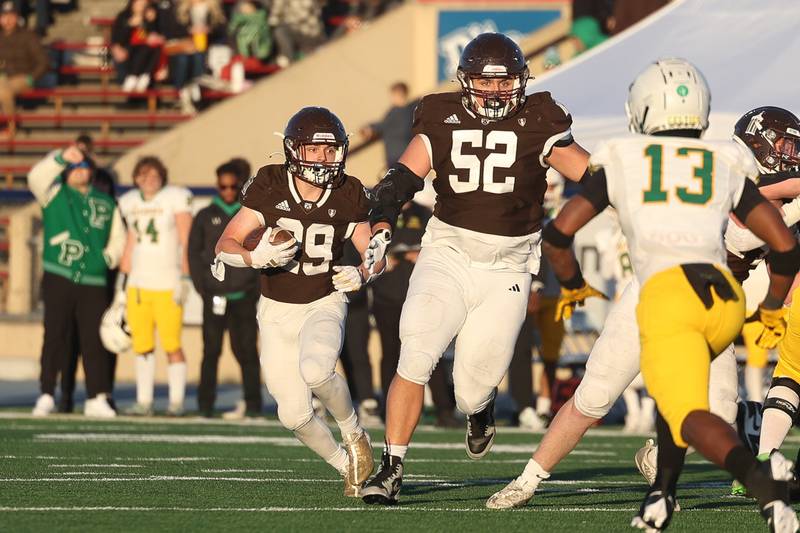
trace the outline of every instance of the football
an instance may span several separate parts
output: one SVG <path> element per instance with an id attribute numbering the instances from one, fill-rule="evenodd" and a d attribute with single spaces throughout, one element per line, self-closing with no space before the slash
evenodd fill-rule
<path id="1" fill-rule="evenodd" d="M 267 228 L 266 226 L 262 226 L 251 231 L 243 241 L 242 246 L 249 251 L 253 251 L 260 241 Z M 284 243 L 294 238 L 291 232 L 281 228 L 275 228 L 270 236 L 269 242 L 275 245 Z"/>

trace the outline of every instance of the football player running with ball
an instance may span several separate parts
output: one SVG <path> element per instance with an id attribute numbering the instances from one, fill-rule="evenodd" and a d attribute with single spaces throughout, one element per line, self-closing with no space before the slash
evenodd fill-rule
<path id="1" fill-rule="evenodd" d="M 586 169 L 588 154 L 572 139 L 570 114 L 546 92 L 525 95 L 529 72 L 522 51 L 510 38 L 498 33 L 482 33 L 464 48 L 457 71 L 462 91 L 425 96 L 416 109 L 413 126 L 414 137 L 400 159 L 373 190 L 373 234 L 366 263 L 381 260 L 392 235 L 389 228 L 401 206 L 423 187 L 423 178 L 433 169 L 437 202 L 423 238 L 420 255 L 411 278 L 400 321 L 401 353 L 397 371 L 388 392 L 385 447 L 379 471 L 362 490 L 365 503 L 396 504 L 402 482 L 403 460 L 421 413 L 424 388 L 446 347 L 457 335 L 453 375 L 457 408 L 467 416 L 466 450 L 469 457 L 478 460 L 489 452 L 496 434 L 493 413 L 496 388 L 508 369 L 520 327 L 525 318 L 532 274 L 538 272 L 546 170 L 551 166 L 570 179 L 578 181 Z"/>
<path id="2" fill-rule="evenodd" d="M 658 473 L 631 525 L 656 532 L 668 527 L 675 507 L 676 487 L 688 445 L 719 467 L 728 471 L 754 495 L 771 531 L 793 532 L 798 529 L 797 518 L 788 503 L 792 464 L 776 452 L 763 464 L 739 439 L 734 429 L 723 419 L 709 411 L 709 369 L 711 361 L 730 345 L 741 329 L 745 316 L 744 292 L 725 264 L 726 254 L 722 237 L 731 212 L 770 247 L 770 288 L 754 317 L 765 326 L 760 344 L 773 347 L 785 332 L 783 302 L 800 264 L 800 249 L 777 211 L 759 192 L 753 180 L 759 173 L 751 153 L 736 143 L 700 141 L 699 137 L 707 126 L 707 98 L 702 114 L 683 113 L 685 103 L 696 98 L 685 84 L 675 88 L 676 97 L 665 98 L 660 88 L 679 77 L 706 88 L 701 95 L 709 96 L 704 78 L 690 63 L 665 59 L 646 68 L 631 85 L 628 110 L 635 135 L 611 139 L 599 145 L 590 160 L 589 175 L 583 180 L 584 188 L 543 231 L 543 249 L 564 289 L 561 297 L 566 308 L 585 301 L 586 285 L 570 245 L 576 232 L 609 205 L 616 209 L 629 246 L 640 289 L 636 313 L 641 345 L 641 372 L 658 408 Z M 664 77 L 664 67 L 671 68 L 672 77 Z"/>
<path id="3" fill-rule="evenodd" d="M 374 464 L 369 437 L 359 424 L 345 379 L 334 371 L 342 345 L 347 306 L 346 292 L 356 291 L 373 277 L 364 267 L 340 266 L 345 241 L 350 238 L 363 256 L 370 238 L 368 193 L 357 179 L 344 173 L 348 146 L 347 134 L 341 121 L 329 110 L 319 107 L 305 107 L 289 120 L 284 133 L 285 164 L 264 165 L 243 187 L 240 210 L 228 224 L 216 246 L 217 258 L 213 267 L 216 277 L 224 276 L 224 265 L 258 269 L 261 273 L 261 295 L 257 316 L 261 335 L 260 358 L 266 386 L 277 403 L 279 421 L 302 442 L 337 470 L 345 480 L 345 496 L 357 496 L 360 486 L 372 472 Z M 317 397 L 337 421 L 345 447 L 341 446 L 312 408 L 312 395 Z M 251 252 L 242 245 L 251 231 L 267 227 L 257 245 Z M 271 235 L 283 229 L 295 237 L 279 244 L 271 243 Z"/>

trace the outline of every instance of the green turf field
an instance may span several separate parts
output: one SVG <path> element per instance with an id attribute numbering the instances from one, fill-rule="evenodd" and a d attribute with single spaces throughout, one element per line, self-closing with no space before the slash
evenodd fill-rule
<path id="1" fill-rule="evenodd" d="M 536 436 L 501 427 L 493 451 L 480 462 L 469 461 L 463 449 L 463 432 L 420 428 L 407 458 L 401 504 L 392 508 L 365 506 L 360 500 L 341 497 L 341 482 L 333 470 L 301 446 L 273 420 L 235 424 L 189 418 L 178 420 L 157 419 L 90 422 L 79 417 L 28 418 L 5 412 L 0 419 L 0 531 L 252 531 L 492 531 L 630 531 L 627 524 L 638 509 L 645 487 L 631 460 L 644 438 L 626 437 L 611 430 L 598 430 L 591 434 L 554 474 L 525 510 L 491 511 L 484 508 L 484 500 L 522 470 Z M 690 455 L 678 494 L 683 510 L 677 514 L 669 531 L 767 531 L 752 501 L 728 496 L 729 479 L 697 456 Z M 383 434 L 372 431 L 377 461 Z M 797 444 L 790 444 L 787 451 L 792 458 Z"/>

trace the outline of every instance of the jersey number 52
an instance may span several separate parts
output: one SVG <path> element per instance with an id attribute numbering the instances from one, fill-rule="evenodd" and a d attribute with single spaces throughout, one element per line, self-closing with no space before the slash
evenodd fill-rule
<path id="1" fill-rule="evenodd" d="M 516 160 L 517 152 L 517 135 L 512 131 L 491 131 L 484 137 L 484 130 L 453 130 L 452 135 L 451 161 L 455 168 L 468 170 L 468 181 L 462 181 L 458 175 L 454 174 L 449 175 L 450 185 L 455 193 L 464 193 L 476 191 L 480 188 L 486 192 L 498 194 L 512 192 L 514 188 L 515 177 L 507 175 L 495 181 L 495 170 L 499 168 L 510 168 Z M 482 162 L 477 155 L 461 153 L 465 144 L 478 148 L 484 147 L 490 151 L 501 147 L 503 151 L 495 151 L 486 156 Z"/>

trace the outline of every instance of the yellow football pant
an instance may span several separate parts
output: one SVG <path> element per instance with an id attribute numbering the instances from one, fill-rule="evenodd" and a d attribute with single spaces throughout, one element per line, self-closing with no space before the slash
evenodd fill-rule
<path id="1" fill-rule="evenodd" d="M 540 300 L 540 306 L 535 315 L 535 322 L 541 339 L 540 356 L 545 363 L 556 363 L 559 359 L 561 347 L 565 333 L 564 322 L 555 320 L 555 310 L 559 297 L 542 297 Z"/>
<path id="2" fill-rule="evenodd" d="M 745 323 L 742 329 L 741 333 L 746 350 L 746 362 L 747 366 L 759 368 L 765 368 L 768 361 L 769 350 L 760 347 L 756 344 L 756 340 L 763 331 L 765 327 L 758 321 Z M 747 317 L 751 314 L 748 310 Z"/>
<path id="3" fill-rule="evenodd" d="M 168 353 L 175 352 L 181 348 L 182 315 L 184 310 L 173 299 L 173 291 L 149 290 L 131 287 L 127 288 L 127 321 L 131 332 L 133 351 L 139 354 L 147 354 L 155 349 L 155 339 L 154 330 L 157 329 L 162 348 Z"/>
<path id="4" fill-rule="evenodd" d="M 681 447 L 688 447 L 681 435 L 682 423 L 690 412 L 698 410 L 709 411 L 709 367 L 712 359 L 734 340 L 744 323 L 745 299 L 741 287 L 727 270 L 720 269 L 730 284 L 738 300 L 723 301 L 712 288 L 713 304 L 707 310 L 680 267 L 674 267 L 654 275 L 642 286 L 637 312 L 641 344 L 641 369 L 647 389 L 670 428 L 674 442 Z"/>
<path id="5" fill-rule="evenodd" d="M 800 383 L 800 286 L 794 290 L 791 304 L 787 320 L 788 325 L 785 337 L 778 343 L 778 351 L 779 359 L 773 374 L 773 378 L 783 377 L 791 379 L 797 383 Z"/>

